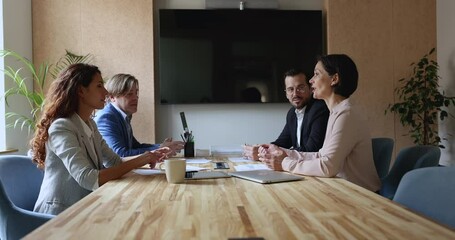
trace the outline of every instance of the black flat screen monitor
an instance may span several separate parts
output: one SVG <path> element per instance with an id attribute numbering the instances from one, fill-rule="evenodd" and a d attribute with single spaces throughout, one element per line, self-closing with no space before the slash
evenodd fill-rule
<path id="1" fill-rule="evenodd" d="M 160 100 L 162 104 L 267 102 L 272 103 L 287 102 L 284 90 L 284 73 L 291 68 L 299 68 L 304 70 L 311 78 L 317 56 L 323 54 L 324 49 L 322 12 L 309 10 L 236 10 L 232 9 L 206 10 L 160 9 L 159 14 L 160 27 L 158 55 Z"/>

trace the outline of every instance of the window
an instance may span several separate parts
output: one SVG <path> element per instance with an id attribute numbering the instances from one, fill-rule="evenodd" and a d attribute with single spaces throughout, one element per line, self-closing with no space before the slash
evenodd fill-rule
<path id="1" fill-rule="evenodd" d="M 5 91 L 5 83 L 4 74 L 0 74 L 0 96 L 2 97 L 0 100 L 0 150 L 5 150 L 6 148 L 6 138 L 5 113 L 5 103 L 3 99 L 3 95 Z M 0 0 L 0 48 L 4 50 L 3 23 L 3 0 Z M 4 69 L 4 59 L 0 57 L 0 69 Z"/>

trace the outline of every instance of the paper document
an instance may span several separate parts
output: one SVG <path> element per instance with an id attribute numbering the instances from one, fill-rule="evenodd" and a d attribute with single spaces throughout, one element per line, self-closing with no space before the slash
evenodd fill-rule
<path id="1" fill-rule="evenodd" d="M 191 159 L 186 159 L 186 163 L 189 164 L 189 163 L 192 164 L 202 164 L 211 162 L 212 161 L 204 158 L 193 158 Z"/>
<path id="2" fill-rule="evenodd" d="M 149 169 L 142 168 L 138 169 L 134 169 L 133 172 L 141 175 L 153 175 L 164 174 L 165 172 L 161 170 L 155 169 Z"/>
<path id="3" fill-rule="evenodd" d="M 234 163 L 245 162 L 254 162 L 254 160 L 246 159 L 242 157 L 229 157 L 228 160 Z"/>
<path id="4" fill-rule="evenodd" d="M 242 171 L 259 170 L 272 170 L 269 168 L 264 164 L 242 164 L 244 165 L 239 165 L 235 166 L 236 171 Z"/>

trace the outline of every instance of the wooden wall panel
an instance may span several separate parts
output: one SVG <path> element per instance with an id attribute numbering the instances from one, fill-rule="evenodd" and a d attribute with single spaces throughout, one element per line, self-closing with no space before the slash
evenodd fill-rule
<path id="1" fill-rule="evenodd" d="M 424 54 L 428 53 L 431 48 L 436 47 L 437 43 L 436 36 L 436 0 L 394 0 L 393 9 L 393 17 L 394 19 L 392 40 L 393 44 L 392 46 L 394 53 L 394 87 L 400 86 L 398 79 L 410 76 L 412 72 L 410 64 L 419 60 Z M 396 147 L 401 147 L 413 144 L 411 138 L 402 136 L 409 131 L 402 127 L 397 116 L 396 116 L 395 123 L 396 127 L 395 136 L 397 143 Z"/>
<path id="2" fill-rule="evenodd" d="M 366 0 L 340 0 L 334 1 L 326 0 L 325 5 L 327 28 L 327 39 L 328 53 L 345 53 L 351 56 L 358 66 L 360 77 L 359 88 L 352 98 L 364 111 L 369 122 L 371 131 L 373 136 L 382 136 L 391 137 L 396 140 L 396 150 L 412 144 L 411 138 L 403 136 L 406 132 L 394 115 L 389 113 L 385 116 L 384 111 L 389 104 L 395 102 L 394 90 L 398 83 L 398 79 L 405 77 L 409 72 L 409 64 L 417 59 L 429 50 L 432 46 L 436 46 L 436 27 L 435 23 L 436 13 L 434 0 L 384 0 L 380 1 Z"/>
<path id="3" fill-rule="evenodd" d="M 357 63 L 360 75 L 359 90 L 351 97 L 363 110 L 370 123 L 370 127 L 373 136 L 384 136 L 396 138 L 396 150 L 413 143 L 410 138 L 401 136 L 406 132 L 392 114 L 383 115 L 388 104 L 395 102 L 393 90 L 398 84 L 398 80 L 410 73 L 409 64 L 423 55 L 432 47 L 436 46 L 436 0 L 325 0 L 324 8 L 327 24 L 327 53 L 345 53 L 351 56 Z M 80 53 L 92 53 L 95 57 L 95 64 L 99 66 L 105 77 L 109 77 L 116 73 L 123 72 L 134 74 L 140 80 L 140 103 L 139 110 L 134 120 L 135 134 L 141 141 L 154 142 L 155 134 L 155 115 L 153 41 L 153 0 L 124 1 L 118 0 L 32 0 L 33 14 L 33 38 L 34 60 L 37 64 L 43 61 L 55 62 L 64 52 L 64 48 Z"/>
<path id="4" fill-rule="evenodd" d="M 81 16 L 80 5 L 79 1 L 37 0 L 32 0 L 32 18 L 33 22 L 32 26 L 33 34 L 33 60 L 35 64 L 39 64 L 43 62 L 54 63 L 63 55 L 65 54 L 65 49 L 82 54 L 81 31 L 81 26 L 80 22 Z"/>
<path id="5" fill-rule="evenodd" d="M 64 50 L 68 49 L 80 54 L 92 53 L 95 57 L 94 64 L 99 66 L 105 80 L 117 73 L 128 73 L 134 75 L 140 81 L 140 100 L 138 112 L 133 119 L 133 125 L 136 137 L 142 142 L 155 142 L 155 110 L 154 87 L 153 34 L 153 0 L 145 0 L 126 1 L 118 0 L 82 0 L 78 1 L 68 0 L 33 0 L 33 15 L 34 61 L 38 63 L 45 61 L 54 62 L 64 54 Z"/>

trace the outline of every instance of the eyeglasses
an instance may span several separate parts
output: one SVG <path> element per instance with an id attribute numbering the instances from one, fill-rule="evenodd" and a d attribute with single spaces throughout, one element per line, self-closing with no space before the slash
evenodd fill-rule
<path id="1" fill-rule="evenodd" d="M 304 93 L 306 90 L 306 86 L 304 85 L 299 85 L 301 86 L 297 86 L 296 88 L 292 87 L 289 87 L 284 90 L 287 94 L 291 95 L 294 91 L 294 90 L 298 93 Z"/>

